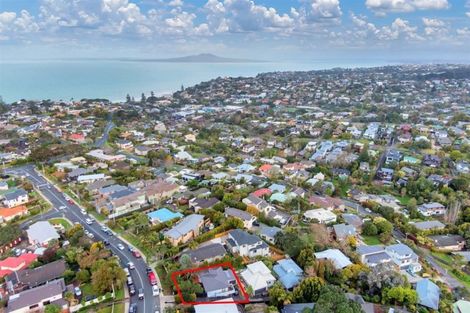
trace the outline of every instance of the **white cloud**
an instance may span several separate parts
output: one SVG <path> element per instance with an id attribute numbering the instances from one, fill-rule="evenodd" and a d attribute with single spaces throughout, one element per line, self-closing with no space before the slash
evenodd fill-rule
<path id="1" fill-rule="evenodd" d="M 466 37 L 470 37 L 470 28 L 466 27 L 458 29 L 457 28 L 456 32 L 459 36 Z"/>
<path id="2" fill-rule="evenodd" d="M 173 6 L 183 6 L 183 1 L 181 0 L 173 0 L 171 1 L 170 1 L 168 5 Z"/>
<path id="3" fill-rule="evenodd" d="M 379 15 L 384 15 L 388 13 L 401 13 L 412 12 L 418 10 L 436 10 L 447 9 L 449 6 L 448 0 L 366 0 L 366 7 L 374 12 Z"/>
<path id="4" fill-rule="evenodd" d="M 26 10 L 22 10 L 18 16 L 15 12 L 4 12 L 0 13 L 0 31 L 3 40 L 10 38 L 14 38 L 14 34 L 25 34 L 34 33 L 39 31 L 39 26 L 36 22 L 34 17 Z"/>
<path id="5" fill-rule="evenodd" d="M 294 19 L 287 14 L 279 14 L 275 8 L 255 4 L 253 0 L 226 0 L 223 2 L 215 0 L 208 0 L 204 7 L 207 13 L 207 17 L 208 25 L 213 28 L 215 32 L 243 32 L 266 31 L 285 30 L 294 27 Z"/>
<path id="6" fill-rule="evenodd" d="M 340 6 L 339 0 L 311 0 L 309 11 L 309 16 L 314 19 L 336 19 L 342 16 L 342 12 Z"/>
<path id="7" fill-rule="evenodd" d="M 445 38 L 449 31 L 447 25 L 444 21 L 438 19 L 424 18 L 422 20 L 425 27 L 424 28 L 425 35 L 435 37 L 439 37 L 439 39 L 445 39 Z"/>

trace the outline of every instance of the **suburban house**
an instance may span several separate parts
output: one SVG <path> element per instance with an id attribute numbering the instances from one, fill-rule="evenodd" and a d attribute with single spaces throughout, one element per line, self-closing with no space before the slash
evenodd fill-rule
<path id="1" fill-rule="evenodd" d="M 4 195 L 4 205 L 9 208 L 15 207 L 26 203 L 29 201 L 28 193 L 23 189 L 17 189 Z"/>
<path id="2" fill-rule="evenodd" d="M 196 213 L 203 209 L 211 208 L 215 205 L 220 202 L 217 198 L 213 197 L 207 199 L 205 198 L 194 198 L 189 201 L 189 207 Z"/>
<path id="3" fill-rule="evenodd" d="M 248 229 L 252 228 L 253 224 L 256 220 L 256 217 L 245 211 L 234 208 L 228 207 L 226 208 L 225 209 L 225 217 L 231 217 L 239 219 L 243 222 L 244 228 Z"/>
<path id="4" fill-rule="evenodd" d="M 418 296 L 418 304 L 434 310 L 438 310 L 439 308 L 440 292 L 440 288 L 434 283 L 430 279 L 426 278 L 421 280 L 417 282 L 416 287 L 416 292 Z"/>
<path id="5" fill-rule="evenodd" d="M 236 304 L 232 303 L 233 304 L 227 303 L 229 304 L 218 304 L 217 301 L 213 301 L 212 303 L 208 304 L 204 304 L 194 305 L 194 307 L 195 313 L 222 313 L 220 312 L 227 313 L 240 313 Z"/>
<path id="6" fill-rule="evenodd" d="M 13 207 L 9 208 L 0 208 L 0 223 L 7 222 L 13 220 L 14 218 L 23 216 L 27 214 L 28 213 L 28 209 L 23 205 Z"/>
<path id="7" fill-rule="evenodd" d="M 247 205 L 247 206 L 252 207 L 261 212 L 267 213 L 271 210 L 275 208 L 267 202 L 261 198 L 258 197 L 253 194 L 249 195 L 241 201 Z"/>
<path id="8" fill-rule="evenodd" d="M 183 252 L 183 255 L 188 255 L 192 263 L 197 265 L 205 262 L 210 263 L 222 258 L 227 254 L 227 252 L 222 244 L 218 243 L 215 243 L 203 246 L 198 248 L 187 252 Z"/>
<path id="9" fill-rule="evenodd" d="M 290 258 L 284 259 L 278 261 L 276 265 L 273 266 L 273 270 L 277 276 L 284 287 L 289 290 L 298 285 L 303 277 L 303 272 L 301 268 Z"/>
<path id="10" fill-rule="evenodd" d="M 8 257 L 5 259 L 0 261 L 0 278 L 1 278 L 12 273 L 26 268 L 35 261 L 36 261 L 38 256 L 35 254 L 30 253 L 26 253 L 21 255 L 17 257 Z"/>
<path id="11" fill-rule="evenodd" d="M 418 229 L 418 230 L 422 231 L 434 229 L 444 229 L 445 227 L 445 225 L 441 222 L 437 220 L 429 220 L 431 221 L 426 221 L 411 223 L 410 221 L 410 225 L 412 225 Z"/>
<path id="12" fill-rule="evenodd" d="M 174 247 L 180 243 L 185 243 L 199 235 L 200 231 L 204 224 L 204 216 L 197 214 L 192 214 L 185 217 L 169 230 L 164 232 L 164 236 L 169 239 L 169 240 Z"/>
<path id="13" fill-rule="evenodd" d="M 333 228 L 335 235 L 337 241 L 342 241 L 346 239 L 351 236 L 355 237 L 357 234 L 355 227 L 351 225 L 343 224 L 336 224 L 332 226 L 334 227 Z"/>
<path id="14" fill-rule="evenodd" d="M 257 234 L 264 240 L 272 244 L 276 243 L 275 242 L 275 237 L 277 233 L 281 232 L 281 230 L 279 227 L 273 226 L 269 226 L 264 224 L 260 224 Z"/>
<path id="15" fill-rule="evenodd" d="M 460 251 L 464 249 L 465 245 L 465 239 L 460 235 L 452 235 L 446 234 L 448 235 L 436 235 L 427 237 L 432 240 L 434 248 L 438 250 L 451 251 Z"/>
<path id="16" fill-rule="evenodd" d="M 50 241 L 55 240 L 59 240 L 60 236 L 52 225 L 47 221 L 39 221 L 31 225 L 31 226 L 26 230 L 29 242 L 33 245 L 46 246 L 48 245 Z"/>
<path id="17" fill-rule="evenodd" d="M 238 229 L 234 229 L 228 233 L 227 240 L 226 238 L 227 245 L 232 253 L 236 253 L 243 257 L 248 257 L 252 258 L 258 256 L 269 256 L 269 246 L 262 240 L 258 236 L 250 234 L 242 230 Z"/>
<path id="18" fill-rule="evenodd" d="M 356 251 L 360 257 L 362 263 L 370 267 L 373 267 L 377 265 L 387 263 L 391 263 L 392 259 L 390 255 L 386 252 L 383 246 L 377 245 L 367 246 L 369 245 L 362 245 L 357 247 Z"/>
<path id="19" fill-rule="evenodd" d="M 256 262 L 251 264 L 248 264 L 246 269 L 241 272 L 240 275 L 243 280 L 246 284 L 246 285 L 250 287 L 254 295 L 259 295 L 267 292 L 268 288 L 274 284 L 276 280 L 267 266 L 261 261 Z"/>
<path id="20" fill-rule="evenodd" d="M 445 206 L 439 203 L 435 202 L 430 202 L 432 203 L 426 203 L 421 205 L 417 207 L 418 212 L 422 214 L 427 217 L 437 215 L 443 215 L 447 212 Z"/>
<path id="21" fill-rule="evenodd" d="M 7 313 L 28 313 L 34 311 L 42 311 L 46 305 L 53 304 L 57 304 L 62 309 L 66 309 L 69 303 L 63 298 L 63 294 L 66 289 L 65 283 L 63 279 L 59 279 L 50 282 L 44 285 L 31 289 L 26 290 L 14 295 L 11 295 L 8 302 Z"/>
<path id="22" fill-rule="evenodd" d="M 337 216 L 332 212 L 328 210 L 321 208 L 317 209 L 314 209 L 306 211 L 303 215 L 303 219 L 306 221 L 318 221 L 318 223 L 323 224 L 327 224 L 331 223 L 336 222 L 337 218 Z"/>
<path id="23" fill-rule="evenodd" d="M 61 259 L 32 269 L 27 268 L 15 271 L 8 275 L 5 279 L 8 290 L 13 293 L 16 293 L 23 290 L 34 288 L 41 285 L 58 278 L 61 277 L 66 269 L 66 264 L 65 260 Z"/>
<path id="24" fill-rule="evenodd" d="M 320 260 L 322 259 L 326 259 L 332 261 L 333 264 L 336 269 L 342 269 L 352 264 L 353 264 L 347 256 L 342 253 L 339 249 L 330 249 L 323 251 L 314 253 L 315 257 Z"/>
<path id="25" fill-rule="evenodd" d="M 198 278 L 203 287 L 206 294 L 208 298 L 218 298 L 227 297 L 233 295 L 237 293 L 236 287 L 236 280 L 231 270 L 225 270 L 220 267 L 212 269 L 209 269 L 198 274 Z"/>
<path id="26" fill-rule="evenodd" d="M 163 199 L 169 198 L 179 191 L 180 186 L 176 184 L 169 183 L 165 181 L 158 181 L 148 185 L 141 189 L 145 196 L 148 202 L 152 204 L 156 204 Z"/>
<path id="27" fill-rule="evenodd" d="M 395 264 L 401 269 L 408 270 L 414 273 L 419 272 L 422 268 L 417 255 L 407 246 L 403 244 L 399 243 L 400 244 L 396 244 L 389 246 L 387 246 L 385 250 L 390 256 Z"/>

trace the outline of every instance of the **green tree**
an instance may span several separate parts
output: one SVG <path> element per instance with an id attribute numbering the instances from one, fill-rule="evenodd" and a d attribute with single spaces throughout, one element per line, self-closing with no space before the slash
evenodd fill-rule
<path id="1" fill-rule="evenodd" d="M 363 224 L 362 233 L 364 235 L 369 236 L 373 236 L 377 235 L 378 231 L 377 227 L 375 225 L 372 221 L 367 221 Z"/>
<path id="2" fill-rule="evenodd" d="M 61 312 L 61 308 L 57 305 L 53 304 L 48 304 L 50 305 L 45 306 L 45 308 L 44 312 L 47 313 L 59 313 Z"/>
<path id="3" fill-rule="evenodd" d="M 268 292 L 271 304 L 277 307 L 281 307 L 282 306 L 290 303 L 292 299 L 292 294 L 286 291 L 280 282 L 276 282 L 269 290 Z"/>
<path id="4" fill-rule="evenodd" d="M 325 285 L 324 280 L 318 277 L 308 277 L 301 281 L 299 285 L 295 287 L 292 293 L 292 299 L 296 302 L 304 303 L 311 302 L 316 302 L 320 294 L 320 290 Z"/>
<path id="5" fill-rule="evenodd" d="M 397 305 L 405 305 L 409 310 L 414 310 L 418 299 L 416 291 L 410 288 L 400 286 L 396 286 L 398 287 L 387 288 L 382 291 L 382 302 Z"/>
<path id="6" fill-rule="evenodd" d="M 126 275 L 124 271 L 121 267 L 116 260 L 112 259 L 105 260 L 101 259 L 93 266 L 92 271 L 92 284 L 93 290 L 99 294 L 104 294 L 105 292 L 109 292 L 113 290 L 113 287 L 118 287 L 122 285 L 126 279 Z"/>
<path id="7" fill-rule="evenodd" d="M 347 298 L 344 292 L 340 287 L 332 285 L 327 285 L 321 288 L 319 297 L 314 308 L 314 313 L 363 313 L 363 311 L 360 306 L 360 305 L 353 301 L 348 299 Z"/>

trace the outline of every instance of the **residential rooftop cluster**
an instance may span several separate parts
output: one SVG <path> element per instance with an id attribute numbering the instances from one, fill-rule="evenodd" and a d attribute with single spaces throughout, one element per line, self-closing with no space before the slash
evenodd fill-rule
<path id="1" fill-rule="evenodd" d="M 195 313 L 234 312 L 340 312 L 335 309 L 345 305 L 355 312 L 468 312 L 470 289 L 470 67 L 456 65 L 412 65 L 361 69 L 267 73 L 245 78 L 222 77 L 163 96 L 147 95 L 116 104 L 101 98 L 76 101 L 22 101 L 8 105 L 0 117 L 0 159 L 6 168 L 32 167 L 81 209 L 86 218 L 101 223 L 104 231 L 121 236 L 142 252 L 158 278 L 165 298 L 177 292 L 170 275 L 174 272 L 230 262 L 235 272 L 225 266 L 203 270 L 190 277 L 179 277 L 183 300 L 177 296 L 175 306 L 166 304 L 168 312 L 191 310 L 180 302 L 215 302 L 211 305 L 194 305 Z M 115 262 L 105 245 L 96 248 L 97 239 L 87 234 L 87 226 L 69 224 L 64 230 L 58 220 L 43 217 L 66 209 L 54 206 L 37 209 L 43 193 L 30 177 L 5 174 L 0 183 L 0 218 L 5 227 L 17 230 L 18 242 L 2 241 L 0 271 L 7 277 L 2 295 L 7 301 L 7 312 L 28 312 L 15 308 L 56 302 L 63 309 L 76 305 L 82 296 L 66 297 L 67 290 L 95 288 L 94 295 L 104 296 L 113 289 L 98 287 L 92 276 L 99 270 L 77 258 L 70 260 L 71 250 L 81 249 L 79 255 L 101 262 Z M 28 273 L 57 261 L 75 273 L 69 276 L 51 271 L 51 279 Z M 244 290 L 250 296 L 247 304 L 216 304 L 220 301 L 239 300 Z M 51 299 L 34 300 L 34 293 L 51 294 Z M 24 277 L 38 277 L 34 283 Z M 88 271 L 88 281 L 80 271 Z"/>

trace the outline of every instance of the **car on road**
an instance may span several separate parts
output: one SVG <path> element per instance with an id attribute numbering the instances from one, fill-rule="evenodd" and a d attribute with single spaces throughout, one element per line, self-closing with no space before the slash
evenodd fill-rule
<path id="1" fill-rule="evenodd" d="M 135 303 L 131 303 L 129 307 L 129 311 L 127 312 L 132 313 L 137 313 L 137 304 Z"/>
<path id="2" fill-rule="evenodd" d="M 82 294 L 82 293 L 81 289 L 77 286 L 78 287 L 74 287 L 74 293 L 76 297 L 80 297 Z"/>
<path id="3" fill-rule="evenodd" d="M 160 291 L 158 286 L 157 285 L 153 285 L 155 286 L 152 286 L 152 292 L 153 296 L 159 296 Z"/>
<path id="4" fill-rule="evenodd" d="M 124 267 L 126 268 L 123 268 L 124 272 L 125 272 L 127 277 L 131 276 L 130 275 L 130 272 L 128 268 Z"/>
<path id="5" fill-rule="evenodd" d="M 84 215 L 88 214 L 87 213 L 84 209 L 81 209 L 80 212 Z"/>
<path id="6" fill-rule="evenodd" d="M 134 295 L 136 294 L 136 290 L 134 285 L 129 285 L 128 287 L 129 293 L 132 297 Z"/>
<path id="7" fill-rule="evenodd" d="M 109 246 L 110 244 L 108 240 L 104 240 L 103 242 L 105 246 Z"/>
<path id="8" fill-rule="evenodd" d="M 149 272 L 148 275 L 149 283 L 152 285 L 156 285 L 157 283 L 156 277 L 154 273 L 155 272 Z"/>
<path id="9" fill-rule="evenodd" d="M 128 277 L 127 278 L 127 285 L 129 286 L 133 284 L 133 281 L 131 276 L 130 276 Z"/>
<path id="10" fill-rule="evenodd" d="M 145 299 L 144 298 L 144 290 L 143 288 L 139 288 L 138 294 L 138 298 L 141 300 Z"/>
<path id="11" fill-rule="evenodd" d="M 135 258 L 141 258 L 141 254 L 138 252 L 140 251 L 134 250 L 132 253 Z"/>
<path id="12" fill-rule="evenodd" d="M 87 235 L 87 237 L 91 238 L 89 239 L 94 239 L 94 237 L 93 233 L 89 232 L 85 235 Z"/>
<path id="13" fill-rule="evenodd" d="M 59 209 L 60 210 L 65 210 L 66 208 L 66 206 L 62 205 L 64 206 L 60 206 Z"/>
<path id="14" fill-rule="evenodd" d="M 86 219 L 86 224 L 90 225 L 93 224 L 93 220 L 89 218 Z"/>
<path id="15" fill-rule="evenodd" d="M 134 250 L 134 248 L 133 247 L 129 245 L 128 247 L 128 251 L 131 252 L 135 251 Z"/>
<path id="16" fill-rule="evenodd" d="M 118 249 L 120 250 L 124 250 L 125 248 L 123 244 L 119 243 L 120 244 L 117 244 Z"/>
<path id="17" fill-rule="evenodd" d="M 153 271 L 151 267 L 147 267 L 146 269 L 146 273 L 148 274 Z"/>
<path id="18" fill-rule="evenodd" d="M 128 262 L 128 264 L 127 265 L 130 270 L 136 269 L 135 268 L 135 266 L 133 262 Z"/>

